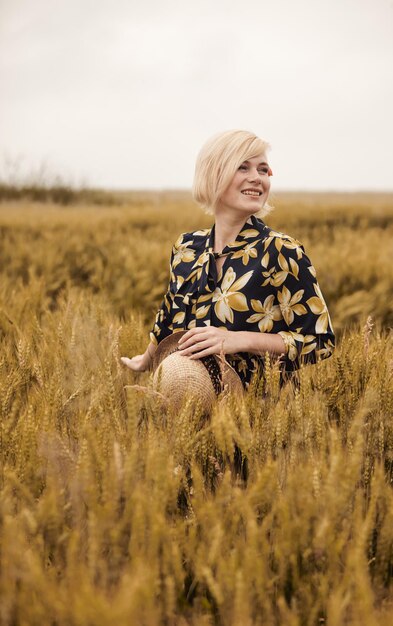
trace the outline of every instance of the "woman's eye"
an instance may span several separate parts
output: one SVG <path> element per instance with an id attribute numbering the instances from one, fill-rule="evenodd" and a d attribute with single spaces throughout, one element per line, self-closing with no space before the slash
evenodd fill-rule
<path id="1" fill-rule="evenodd" d="M 269 174 L 269 167 L 261 167 L 259 168 L 258 169 L 258 174 Z M 238 168 L 240 172 L 246 172 L 248 171 L 248 167 L 245 163 L 241 163 L 243 164 L 238 166 L 240 167 Z"/>
<path id="2" fill-rule="evenodd" d="M 269 169 L 266 167 L 262 167 L 264 168 L 259 168 L 258 171 L 259 174 L 267 174 L 269 173 Z M 241 171 L 247 171 L 248 169 L 247 165 L 243 164 L 241 165 L 240 165 L 238 169 Z"/>

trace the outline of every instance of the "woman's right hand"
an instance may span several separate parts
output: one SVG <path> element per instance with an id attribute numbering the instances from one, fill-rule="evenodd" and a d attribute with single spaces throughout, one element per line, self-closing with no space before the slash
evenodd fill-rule
<path id="1" fill-rule="evenodd" d="M 157 348 L 151 341 L 144 354 L 137 355 L 131 358 L 125 357 L 121 357 L 120 359 L 122 363 L 132 370 L 136 372 L 143 372 L 150 369 L 153 363 L 153 357 Z"/>
<path id="2" fill-rule="evenodd" d="M 137 355 L 131 358 L 125 357 L 121 357 L 120 359 L 122 363 L 132 370 L 136 372 L 143 372 L 149 369 L 151 364 L 151 360 L 149 356 L 145 354 Z"/>

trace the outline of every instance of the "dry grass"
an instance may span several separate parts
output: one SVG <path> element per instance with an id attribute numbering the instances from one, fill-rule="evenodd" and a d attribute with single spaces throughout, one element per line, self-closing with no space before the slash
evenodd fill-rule
<path id="1" fill-rule="evenodd" d="M 390 196 L 364 198 L 283 196 L 275 198 L 276 210 L 266 222 L 301 239 L 315 265 L 340 338 L 334 358 L 300 371 L 298 387 L 289 385 L 279 392 L 277 371 L 268 365 L 264 380 L 250 391 L 245 401 L 218 406 L 207 423 L 188 402 L 178 414 L 165 414 L 154 396 L 137 391 L 131 385 L 149 386 L 149 373 L 138 376 L 122 368 L 118 356 L 142 351 L 152 319 L 166 285 L 170 245 L 180 232 L 209 224 L 185 195 L 157 196 L 155 203 L 141 195 L 120 206 L 105 207 L 2 204 L 0 208 L 1 249 L 0 322 L 1 497 L 0 502 L 0 623 L 5 625 L 96 626 L 275 625 L 384 626 L 393 622 L 393 421 L 392 278 L 390 264 L 393 221 L 393 202 Z M 238 451 L 246 461 L 247 477 L 239 470 Z"/>

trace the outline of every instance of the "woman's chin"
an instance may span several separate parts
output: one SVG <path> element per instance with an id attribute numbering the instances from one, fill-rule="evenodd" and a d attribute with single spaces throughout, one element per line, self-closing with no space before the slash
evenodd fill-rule
<path id="1" fill-rule="evenodd" d="M 252 205 L 239 207 L 239 209 L 238 210 L 246 214 L 252 215 L 260 211 L 263 207 L 264 206 L 260 203 L 255 203 Z"/>
<path id="2" fill-rule="evenodd" d="M 239 204 L 227 205 L 222 205 L 218 207 L 215 212 L 216 214 L 227 215 L 237 215 L 250 216 L 257 213 L 263 209 L 264 203 L 260 201 L 248 202 L 247 203 L 241 202 Z"/>

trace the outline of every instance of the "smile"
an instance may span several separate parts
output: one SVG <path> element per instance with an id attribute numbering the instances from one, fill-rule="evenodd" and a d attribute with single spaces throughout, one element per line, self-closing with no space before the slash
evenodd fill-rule
<path id="1" fill-rule="evenodd" d="M 251 196 L 256 197 L 260 197 L 258 196 L 262 195 L 262 192 L 249 190 L 245 190 L 241 192 L 242 194 Z"/>

